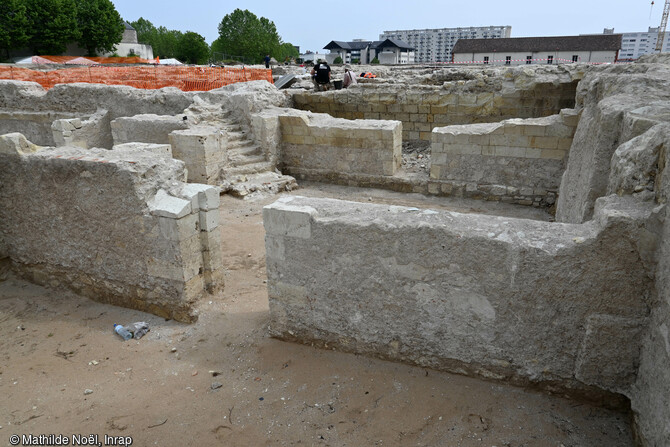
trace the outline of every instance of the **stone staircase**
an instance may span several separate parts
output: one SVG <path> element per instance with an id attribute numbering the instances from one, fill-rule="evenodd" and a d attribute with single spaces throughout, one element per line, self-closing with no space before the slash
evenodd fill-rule
<path id="1" fill-rule="evenodd" d="M 261 147 L 254 143 L 250 136 L 250 131 L 247 127 L 236 122 L 228 116 L 221 127 L 227 136 L 227 145 L 228 161 L 221 178 L 222 192 L 227 192 L 238 197 L 245 197 L 251 194 L 266 192 L 275 194 L 284 191 L 289 191 L 298 187 L 294 177 L 283 175 L 276 170 L 273 165 L 266 157 Z"/>

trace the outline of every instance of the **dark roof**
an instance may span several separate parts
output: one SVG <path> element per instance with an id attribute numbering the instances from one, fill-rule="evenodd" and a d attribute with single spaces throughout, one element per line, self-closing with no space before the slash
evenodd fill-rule
<path id="1" fill-rule="evenodd" d="M 383 41 L 377 41 L 373 42 L 372 48 L 378 48 L 395 47 L 404 50 L 414 50 L 415 48 L 403 41 L 399 39 L 394 39 L 388 38 Z"/>
<path id="2" fill-rule="evenodd" d="M 372 49 L 391 47 L 395 47 L 406 50 L 412 50 L 416 49 L 400 39 L 391 39 L 389 38 L 382 41 L 354 41 L 350 42 L 340 41 L 332 41 L 324 47 L 324 49 L 331 50 L 335 49 L 356 50 L 364 49 L 369 46 Z"/>
<path id="3" fill-rule="evenodd" d="M 621 48 L 622 34 L 602 35 L 569 36 L 543 37 L 503 38 L 487 39 L 459 39 L 454 46 L 452 53 L 523 52 L 562 51 L 617 51 Z"/>
<path id="4" fill-rule="evenodd" d="M 124 22 L 125 29 L 128 30 L 135 30 L 134 27 L 131 26 L 128 22 Z"/>
<path id="5" fill-rule="evenodd" d="M 351 42 L 339 41 L 332 41 L 323 48 L 329 50 L 336 49 L 357 50 L 365 48 L 372 43 L 369 41 L 355 41 Z"/>

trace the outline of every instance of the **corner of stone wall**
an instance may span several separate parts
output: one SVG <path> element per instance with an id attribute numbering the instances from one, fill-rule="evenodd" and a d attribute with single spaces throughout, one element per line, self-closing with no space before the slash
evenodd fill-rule
<path id="1" fill-rule="evenodd" d="M 188 182 L 214 185 L 218 184 L 223 169 L 227 161 L 227 152 L 223 149 L 226 144 L 226 135 L 220 130 L 212 126 L 204 125 L 198 125 L 187 129 L 171 131 L 169 135 L 169 143 L 171 144 L 173 157 L 183 161 L 186 165 L 188 173 Z"/>
<path id="2" fill-rule="evenodd" d="M 56 147 L 66 146 L 73 147 L 80 147 L 85 149 L 97 147 L 110 149 L 113 145 L 110 117 L 108 111 L 104 110 L 99 110 L 89 117 L 62 119 L 56 120 L 52 123 L 51 128 L 53 138 Z"/>

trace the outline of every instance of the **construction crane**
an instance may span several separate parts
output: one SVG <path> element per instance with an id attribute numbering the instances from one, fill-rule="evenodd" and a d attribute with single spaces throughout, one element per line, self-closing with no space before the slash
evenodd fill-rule
<path id="1" fill-rule="evenodd" d="M 661 23 L 658 30 L 658 35 L 656 47 L 656 51 L 662 52 L 663 45 L 667 26 L 668 18 L 670 14 L 670 0 L 666 0 L 661 20 Z"/>

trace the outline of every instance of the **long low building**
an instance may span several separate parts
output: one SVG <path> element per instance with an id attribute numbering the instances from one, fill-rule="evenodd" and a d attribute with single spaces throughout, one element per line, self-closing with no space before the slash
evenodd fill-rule
<path id="1" fill-rule="evenodd" d="M 472 63 L 498 65 L 552 64 L 582 62 L 589 63 L 615 63 L 618 59 L 618 53 L 621 48 L 622 34 L 612 34 L 610 35 L 598 35 L 543 37 L 504 38 L 496 39 L 459 39 L 454 47 L 452 59 L 453 63 Z"/>

